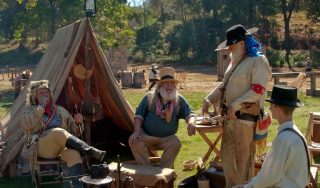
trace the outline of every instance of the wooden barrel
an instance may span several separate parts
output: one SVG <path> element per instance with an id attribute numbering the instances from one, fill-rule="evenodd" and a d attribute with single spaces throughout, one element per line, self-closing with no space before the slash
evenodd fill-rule
<path id="1" fill-rule="evenodd" d="M 144 88 L 146 84 L 145 83 L 145 77 L 144 72 L 135 72 L 133 76 L 133 87 L 138 88 Z"/>
<path id="2" fill-rule="evenodd" d="M 123 71 L 125 72 L 122 72 L 122 76 L 121 81 L 122 87 L 132 87 L 132 72 L 127 71 Z"/>

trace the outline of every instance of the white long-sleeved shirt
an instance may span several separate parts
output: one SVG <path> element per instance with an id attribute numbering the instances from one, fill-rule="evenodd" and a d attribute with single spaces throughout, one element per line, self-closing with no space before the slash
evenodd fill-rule
<path id="1" fill-rule="evenodd" d="M 246 102 L 254 103 L 258 101 L 260 102 L 260 108 L 263 109 L 265 100 L 264 102 L 266 92 L 263 93 L 263 95 L 257 93 L 251 89 L 253 84 L 257 84 L 261 86 L 265 89 L 267 88 L 268 81 L 271 76 L 271 69 L 269 65 L 268 60 L 263 54 L 262 56 L 252 57 L 248 57 L 242 61 L 232 74 L 232 71 L 237 64 L 230 63 L 227 69 L 223 80 L 206 98 L 212 103 L 218 104 L 219 100 L 221 100 L 221 92 L 220 88 L 224 87 L 226 80 L 231 73 L 230 79 L 225 87 L 225 94 L 226 104 L 229 108 L 230 105 L 236 112 L 242 108 L 242 104 Z"/>
<path id="2" fill-rule="evenodd" d="M 302 140 L 296 133 L 289 131 L 280 132 L 287 128 L 292 128 L 297 131 L 301 136 L 302 134 L 293 121 L 289 121 L 282 124 L 278 127 L 278 133 L 277 137 L 273 140 L 271 149 L 268 153 L 260 171 L 248 184 L 244 185 L 244 188 L 263 188 L 270 187 L 293 188 L 304 188 L 308 183 L 308 170 L 309 172 L 307 161 L 308 163 L 305 147 Z M 306 142 L 305 138 L 304 140 L 305 144 Z"/>

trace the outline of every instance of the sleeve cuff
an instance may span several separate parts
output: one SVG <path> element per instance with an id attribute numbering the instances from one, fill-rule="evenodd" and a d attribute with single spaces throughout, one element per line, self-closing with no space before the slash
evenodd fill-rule
<path id="1" fill-rule="evenodd" d="M 135 115 L 134 118 L 138 118 L 142 120 L 143 122 L 144 120 L 144 118 L 140 115 Z"/>
<path id="2" fill-rule="evenodd" d="M 187 124 L 190 117 L 195 117 L 197 116 L 193 113 L 192 113 L 188 115 L 185 120 L 186 120 Z"/>

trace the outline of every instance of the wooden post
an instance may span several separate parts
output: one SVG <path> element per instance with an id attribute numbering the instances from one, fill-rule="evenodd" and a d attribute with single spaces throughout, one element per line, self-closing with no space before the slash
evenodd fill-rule
<path id="1" fill-rule="evenodd" d="M 12 178 L 17 177 L 17 172 L 16 157 L 9 165 L 9 169 L 8 167 L 9 173 L 9 177 Z"/>
<path id="2" fill-rule="evenodd" d="M 311 80 L 310 87 L 311 96 L 316 96 L 316 74 L 311 73 L 310 78 L 311 78 L 310 82 Z"/>
<path id="3" fill-rule="evenodd" d="M 274 85 L 280 84 L 279 83 L 279 78 L 280 77 L 276 76 L 274 78 Z"/>

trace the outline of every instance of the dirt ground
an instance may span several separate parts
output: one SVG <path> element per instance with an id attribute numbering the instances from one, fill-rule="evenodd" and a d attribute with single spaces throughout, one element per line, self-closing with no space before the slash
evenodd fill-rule
<path id="1" fill-rule="evenodd" d="M 176 68 L 176 73 L 186 72 L 187 74 L 185 82 L 186 86 L 179 84 L 179 90 L 182 92 L 210 92 L 213 88 L 219 84 L 216 67 L 215 65 L 175 65 L 172 67 Z M 0 94 L 5 89 L 12 89 L 11 84 L 6 74 L 4 77 L 4 81 L 1 73 L 0 76 Z M 145 79 L 148 80 L 149 69 L 150 65 L 141 65 L 139 66 L 129 67 L 128 70 L 132 70 L 134 68 L 139 71 L 145 70 Z M 304 72 L 304 68 L 293 68 L 293 70 L 289 70 L 289 69 L 285 67 L 283 68 L 274 68 L 271 72 Z M 310 78 L 307 78 L 303 85 L 300 89 L 300 91 L 305 93 L 307 88 L 310 88 Z M 130 90 L 140 92 L 145 92 L 149 84 L 147 80 L 147 87 L 139 89 L 133 88 L 126 88 L 126 90 Z M 294 78 L 284 78 L 280 80 L 288 83 L 292 82 Z M 270 90 L 273 84 L 273 80 L 269 80 L 268 89 Z M 320 79 L 318 76 L 317 83 L 317 88 L 320 88 Z M 314 69 L 314 71 L 320 71 L 320 69 Z"/>
<path id="2" fill-rule="evenodd" d="M 186 87 L 180 87 L 180 91 L 185 92 L 198 92 L 196 91 L 205 92 L 209 92 L 216 86 L 220 83 L 218 80 L 216 65 L 177 65 L 173 66 L 178 74 L 182 72 L 187 72 L 186 81 L 185 79 Z M 281 68 L 273 68 L 272 71 L 273 73 L 278 72 L 304 72 L 304 68 L 294 68 L 290 70 L 286 67 Z M 134 66 L 138 70 L 145 70 L 145 78 L 148 79 L 149 69 L 150 65 L 144 65 L 140 66 Z M 305 93 L 307 88 L 310 88 L 310 78 L 307 78 L 300 89 L 301 92 Z M 282 82 L 286 82 L 289 84 L 296 78 L 283 78 L 279 80 Z M 273 85 L 273 81 L 271 78 L 268 85 L 268 89 L 271 90 Z M 317 88 L 320 88 L 320 77 L 317 80 Z M 132 90 L 140 91 L 145 91 L 147 87 L 142 89 L 129 89 Z M 320 71 L 320 69 L 315 69 L 312 71 Z M 147 86 L 149 84 L 147 80 Z M 130 66 L 129 70 L 132 68 Z"/>

